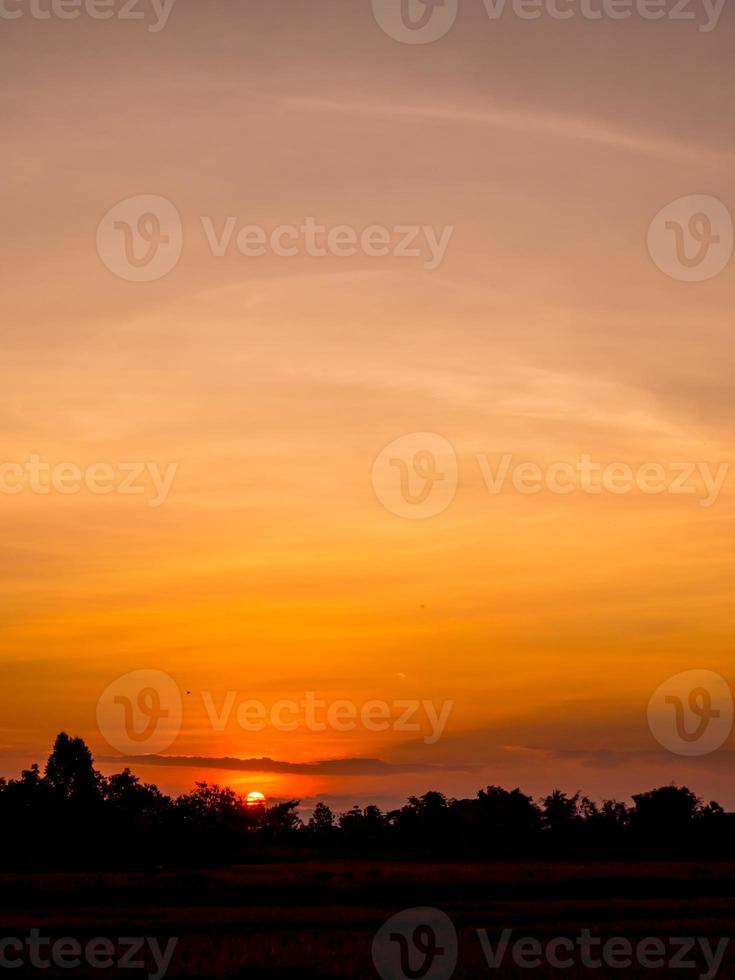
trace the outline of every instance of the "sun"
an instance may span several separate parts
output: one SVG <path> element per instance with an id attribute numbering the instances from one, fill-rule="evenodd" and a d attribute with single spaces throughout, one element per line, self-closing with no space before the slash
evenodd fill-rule
<path id="1" fill-rule="evenodd" d="M 265 803 L 265 797 L 263 793 L 257 791 L 253 791 L 248 793 L 246 797 L 246 802 L 248 806 L 261 805 Z"/>

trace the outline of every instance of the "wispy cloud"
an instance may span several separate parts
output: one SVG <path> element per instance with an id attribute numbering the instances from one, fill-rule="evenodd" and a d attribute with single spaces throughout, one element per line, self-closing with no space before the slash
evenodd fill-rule
<path id="1" fill-rule="evenodd" d="M 397 105 L 380 104 L 358 101 L 341 101 L 311 98 L 287 98 L 286 104 L 304 109 L 391 118 L 445 122 L 494 128 L 518 133 L 569 139 L 606 146 L 623 151 L 701 162 L 703 155 L 708 155 L 725 165 L 731 165 L 735 158 L 733 154 L 655 135 L 649 136 L 595 120 L 551 113 L 531 112 L 515 108 L 511 110 L 495 108 L 478 110 L 445 106 Z"/>
<path id="2" fill-rule="evenodd" d="M 127 765 L 149 765 L 251 772 L 262 772 L 297 775 L 344 776 L 368 776 L 440 771 L 469 772 L 478 767 L 462 764 L 431 764 L 422 762 L 390 763 L 379 759 L 363 758 L 347 758 L 317 761 L 309 763 L 291 763 L 267 758 L 248 758 L 143 755 L 126 757 L 102 757 L 99 761 L 111 763 L 120 763 L 124 761 Z"/>

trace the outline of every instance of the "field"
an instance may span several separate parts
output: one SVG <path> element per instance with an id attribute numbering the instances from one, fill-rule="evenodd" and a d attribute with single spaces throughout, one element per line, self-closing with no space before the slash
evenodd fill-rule
<path id="1" fill-rule="evenodd" d="M 699 945 L 687 956 L 669 946 L 672 937 L 708 938 L 715 948 L 720 937 L 730 937 L 735 916 L 735 865 L 710 863 L 594 864 L 427 864 L 392 862 L 323 861 L 252 865 L 211 872 L 106 873 L 2 875 L 0 894 L 3 937 L 26 937 L 34 927 L 48 938 L 72 937 L 83 945 L 100 936 L 114 942 L 119 956 L 123 937 L 157 937 L 163 948 L 170 937 L 179 939 L 166 974 L 170 977 L 223 977 L 376 978 L 371 949 L 375 932 L 389 916 L 406 909 L 429 906 L 447 912 L 456 928 L 458 956 L 454 977 L 693 977 L 712 975 Z M 543 947 L 556 936 L 576 940 L 586 928 L 597 938 L 624 937 L 631 945 L 653 936 L 665 945 L 665 965 L 583 966 L 576 954 L 574 967 L 554 968 L 543 954 L 541 966 L 517 966 L 509 951 L 498 969 L 489 968 L 477 930 L 485 930 L 493 949 L 504 928 L 512 931 L 510 943 L 525 936 L 535 938 Z M 53 968 L 24 963 L 23 976 L 148 976 L 157 970 L 146 945 L 147 964 L 142 968 L 118 965 L 96 970 L 87 965 Z M 718 976 L 733 976 L 735 959 L 728 946 Z M 697 966 L 679 967 L 669 960 L 675 953 Z M 441 979 L 439 964 L 422 976 Z"/>

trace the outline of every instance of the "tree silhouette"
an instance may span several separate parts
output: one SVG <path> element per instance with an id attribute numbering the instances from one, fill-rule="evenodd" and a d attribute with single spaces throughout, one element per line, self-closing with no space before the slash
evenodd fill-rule
<path id="1" fill-rule="evenodd" d="M 541 817 L 539 809 L 532 800 L 517 788 L 511 791 L 495 786 L 489 786 L 484 790 L 479 790 L 477 798 L 477 809 L 481 822 L 482 832 L 494 840 L 508 838 L 525 838 L 537 834 L 541 825 Z"/>
<path id="2" fill-rule="evenodd" d="M 334 814 L 330 807 L 322 802 L 318 802 L 308 823 L 308 831 L 316 843 L 326 844 L 334 840 L 337 830 Z"/>
<path id="3" fill-rule="evenodd" d="M 632 796 L 635 806 L 631 819 L 632 828 L 645 838 L 670 840 L 685 833 L 694 825 L 695 819 L 700 813 L 701 805 L 700 800 L 687 788 L 670 785 Z"/>
<path id="4" fill-rule="evenodd" d="M 15 779 L 0 779 L 0 824 L 9 843 L 2 856 L 4 867 L 137 867 L 222 864 L 270 854 L 280 845 L 354 855 L 477 857 L 496 858 L 531 856 L 565 857 L 586 854 L 596 857 L 629 854 L 636 857 L 697 855 L 730 857 L 735 849 L 735 817 L 714 800 L 705 805 L 686 787 L 664 786 L 633 796 L 633 806 L 610 799 L 598 804 L 578 793 L 571 796 L 558 789 L 536 803 L 517 788 L 510 791 L 490 784 L 473 799 L 450 799 L 436 790 L 412 797 L 401 807 L 386 814 L 377 805 L 356 806 L 337 817 L 324 802 L 317 803 L 306 826 L 300 821 L 298 799 L 251 806 L 231 788 L 199 781 L 190 792 L 172 800 L 154 785 L 143 782 L 127 768 L 106 778 L 96 771 L 91 753 L 82 739 L 60 733 L 42 773 L 36 764 Z"/>
<path id="5" fill-rule="evenodd" d="M 101 775 L 94 769 L 92 755 L 82 738 L 73 738 L 62 732 L 57 737 L 51 754 L 48 759 L 45 769 L 45 780 L 55 793 L 69 800 L 74 800 L 85 803 L 99 798 L 100 791 Z"/>
<path id="6" fill-rule="evenodd" d="M 373 847 L 383 842 L 386 832 L 386 825 L 384 815 L 377 806 L 372 805 L 362 809 L 356 806 L 342 815 L 339 820 L 339 826 L 346 843 L 357 847 Z"/>
<path id="7" fill-rule="evenodd" d="M 264 809 L 261 822 L 260 830 L 264 839 L 270 841 L 290 841 L 295 833 L 301 826 L 301 821 L 296 811 L 300 801 L 296 800 L 285 801 Z"/>

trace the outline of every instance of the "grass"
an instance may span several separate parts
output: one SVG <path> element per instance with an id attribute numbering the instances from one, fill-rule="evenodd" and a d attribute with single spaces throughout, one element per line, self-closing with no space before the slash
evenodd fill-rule
<path id="1" fill-rule="evenodd" d="M 357 861 L 309 861 L 284 864 L 262 864 L 208 872 L 0 875 L 1 936 L 22 936 L 34 927 L 55 938 L 71 936 L 84 943 L 93 937 L 150 936 L 179 939 L 168 977 L 257 978 L 376 978 L 370 950 L 375 932 L 388 917 L 405 908 L 433 905 L 450 915 L 459 933 L 458 980 L 487 976 L 545 978 L 670 976 L 670 971 L 642 969 L 521 969 L 508 960 L 500 971 L 487 968 L 476 930 L 486 929 L 493 943 L 504 928 L 513 929 L 513 937 L 529 936 L 544 941 L 556 936 L 576 938 L 584 928 L 601 937 L 624 936 L 633 943 L 645 937 L 700 936 L 716 940 L 730 935 L 735 921 L 735 865 L 712 863 L 593 864 L 535 863 L 460 865 Z M 80 971 L 24 970 L 23 976 L 91 976 L 89 967 Z M 99 970 L 97 976 L 144 976 L 146 970 Z M 696 977 L 706 971 L 700 956 L 698 968 L 672 971 L 676 977 Z M 721 976 L 734 976 L 732 955 L 726 956 Z"/>

